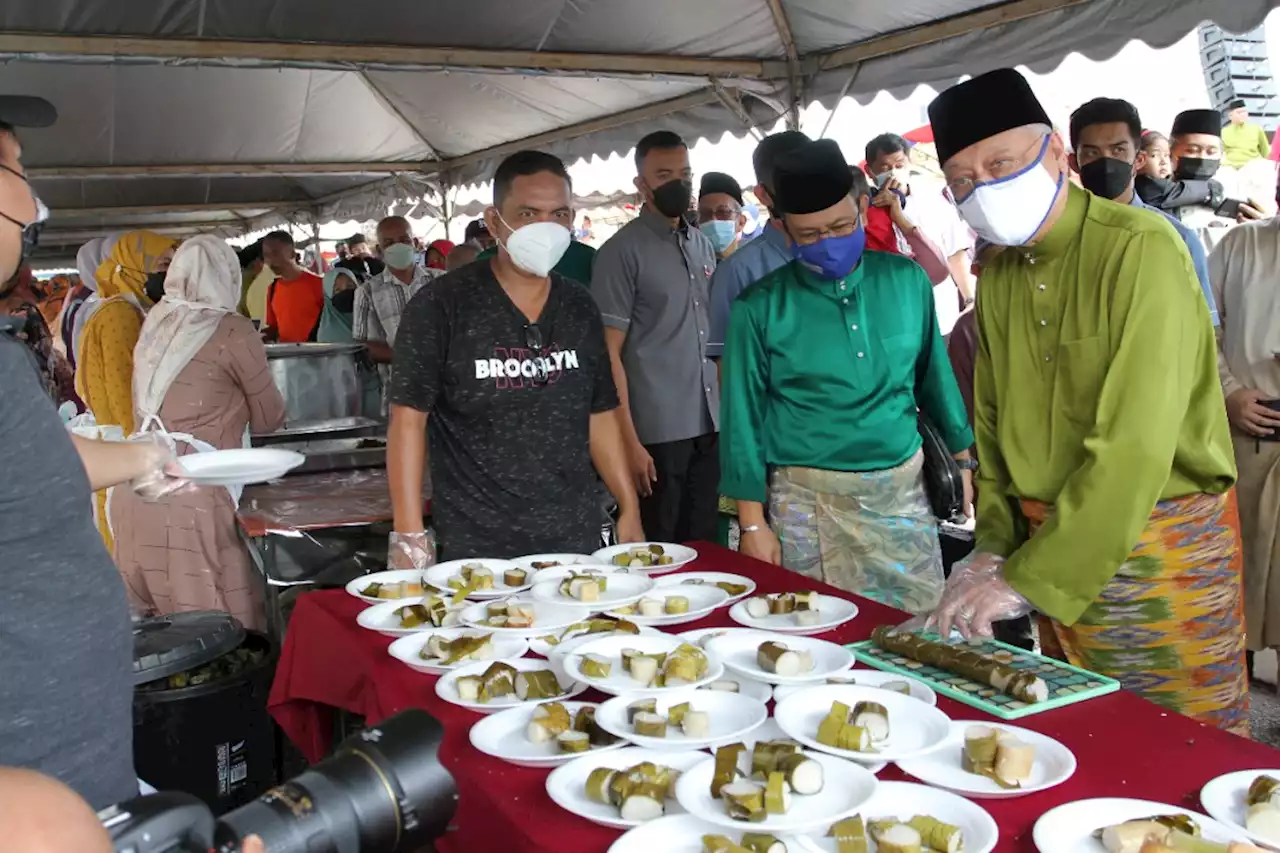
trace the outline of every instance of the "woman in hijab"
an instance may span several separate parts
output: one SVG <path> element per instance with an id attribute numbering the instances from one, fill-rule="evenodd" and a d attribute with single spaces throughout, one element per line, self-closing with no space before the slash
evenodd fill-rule
<path id="1" fill-rule="evenodd" d="M 323 343 L 348 343 L 353 341 L 353 312 L 355 292 L 358 283 L 354 273 L 344 268 L 334 266 L 325 275 L 323 281 L 324 295 L 325 299 L 317 334 L 317 341 Z"/>
<path id="2" fill-rule="evenodd" d="M 84 324 L 73 343 L 76 361 L 75 390 L 99 426 L 118 426 L 125 436 L 135 431 L 132 394 L 133 354 L 145 315 L 152 303 L 145 294 L 148 277 L 167 268 L 178 241 L 149 231 L 133 231 L 119 236 L 96 272 L 99 299 L 88 309 L 82 309 Z M 108 551 L 113 549 L 111 530 L 107 520 L 105 491 L 95 494 L 96 519 Z"/>
<path id="3" fill-rule="evenodd" d="M 68 296 L 64 304 L 58 327 L 64 350 L 73 369 L 75 365 L 75 338 L 76 322 L 79 314 L 96 294 L 97 286 L 96 274 L 97 268 L 105 258 L 101 251 L 108 238 L 103 237 L 90 240 L 77 251 L 76 265 L 79 275 L 79 284 Z"/>
<path id="4" fill-rule="evenodd" d="M 425 265 L 428 269 L 445 270 L 447 266 L 447 258 L 455 246 L 451 241 L 444 239 L 438 239 L 429 244 L 425 253 Z"/>
<path id="5" fill-rule="evenodd" d="M 204 234 L 183 242 L 166 274 L 164 297 L 146 318 L 134 353 L 133 414 L 142 432 L 164 431 L 175 441 L 179 454 L 243 447 L 248 432 L 273 432 L 284 423 L 285 404 L 268 368 L 265 349 L 251 321 L 236 312 L 241 293 L 241 272 L 236 253 L 220 238 Z M 230 612 L 248 628 L 259 629 L 265 624 L 259 580 L 251 570 L 248 554 L 237 533 L 235 515 L 239 499 L 239 489 L 206 487 L 147 503 L 124 489 L 113 494 L 109 512 L 115 537 L 115 557 L 133 605 L 140 611 L 163 613 L 210 609 Z"/>
<path id="6" fill-rule="evenodd" d="M 153 303 L 146 293 L 148 277 L 166 270 L 178 241 L 150 231 L 135 231 L 121 235 L 96 272 L 100 300 L 85 319 L 80 335 L 77 357 L 76 389 L 100 425 L 120 425 L 127 436 L 135 431 L 132 396 L 133 352 L 146 313 Z"/>
<path id="7" fill-rule="evenodd" d="M 120 235 L 112 235 L 89 243 L 82 247 L 77 256 L 77 268 L 81 271 L 82 280 L 92 291 L 71 319 L 71 333 L 68 345 L 68 355 L 74 367 L 78 360 L 78 351 L 84 326 L 88 318 L 96 311 L 97 307 L 103 300 L 99 293 L 98 278 L 98 270 L 112 253 Z"/>

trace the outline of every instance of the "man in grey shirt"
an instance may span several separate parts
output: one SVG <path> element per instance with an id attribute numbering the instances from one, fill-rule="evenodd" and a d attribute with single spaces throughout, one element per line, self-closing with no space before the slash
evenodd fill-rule
<path id="1" fill-rule="evenodd" d="M 0 586 L 0 765 L 31 768 L 58 778 L 99 809 L 138 793 L 132 760 L 132 632 L 123 584 L 91 518 L 91 491 L 144 478 L 151 486 L 164 480 L 162 469 L 173 454 L 156 442 L 98 442 L 71 436 L 62 424 L 25 345 L 17 339 L 14 318 L 0 317 L 0 467 L 7 475 L 0 479 Z M 0 95 L 0 282 L 11 280 L 47 213 L 32 193 L 20 162 L 21 149 L 14 127 L 43 127 L 53 124 L 57 111 L 44 99 Z"/>
<path id="2" fill-rule="evenodd" d="M 716 369 L 707 352 L 710 333 L 708 290 L 716 259 L 710 240 L 688 222 L 693 186 L 687 147 L 679 135 L 662 130 L 644 137 L 636 146 L 637 188 L 645 202 L 640 216 L 619 230 L 596 254 L 591 289 L 602 314 L 615 383 L 621 399 L 620 415 L 631 471 L 640 495 L 642 524 L 651 541 L 715 540 L 716 536 L 719 475 L 718 444 L 719 390 Z"/>

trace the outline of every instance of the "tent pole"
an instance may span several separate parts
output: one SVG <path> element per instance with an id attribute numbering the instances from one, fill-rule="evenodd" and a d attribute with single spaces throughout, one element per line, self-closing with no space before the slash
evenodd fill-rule
<path id="1" fill-rule="evenodd" d="M 450 230 L 451 221 L 453 217 L 452 210 L 453 206 L 450 201 L 449 192 L 450 194 L 451 185 L 447 178 L 442 178 L 439 185 L 442 199 L 442 210 L 445 240 L 452 241 Z"/>
<path id="2" fill-rule="evenodd" d="M 862 64 L 860 62 L 855 64 L 846 79 L 837 98 L 833 104 L 825 123 L 818 138 L 823 139 L 831 124 L 836 111 L 847 94 L 853 83 L 861 70 Z"/>
<path id="3" fill-rule="evenodd" d="M 802 100 L 802 82 L 799 70 L 799 57 L 794 36 L 782 0 L 766 0 L 786 57 L 788 97 L 787 127 L 792 130 L 798 130 L 800 122 L 800 104 Z"/>
<path id="4" fill-rule="evenodd" d="M 317 272 L 322 275 L 326 272 L 324 260 L 320 245 L 320 227 L 316 210 L 313 208 L 309 214 L 309 219 L 312 231 L 313 244 L 315 247 L 315 255 L 318 267 Z"/>

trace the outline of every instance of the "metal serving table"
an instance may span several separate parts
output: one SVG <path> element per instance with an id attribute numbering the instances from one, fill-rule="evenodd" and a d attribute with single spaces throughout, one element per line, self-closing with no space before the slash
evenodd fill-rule
<path id="1" fill-rule="evenodd" d="M 301 591 L 345 585 L 351 579 L 386 567 L 386 544 L 393 516 L 385 467 L 368 467 L 293 475 L 275 482 L 245 488 L 237 515 L 241 536 L 245 539 L 252 559 L 265 580 L 268 630 L 275 639 L 282 639 L 293 599 Z M 430 514 L 430 484 L 424 486 L 424 518 Z"/>

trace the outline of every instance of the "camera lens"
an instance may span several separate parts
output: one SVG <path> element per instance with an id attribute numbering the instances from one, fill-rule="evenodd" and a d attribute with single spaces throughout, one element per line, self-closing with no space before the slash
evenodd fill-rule
<path id="1" fill-rule="evenodd" d="M 290 781 L 267 792 L 262 798 L 223 816 L 216 829 L 216 850 L 238 851 L 243 837 L 258 834 L 272 853 L 393 853 L 419 850 L 443 833 L 456 808 L 456 787 L 450 774 L 440 765 L 437 753 L 444 729 L 432 716 L 420 710 L 409 710 L 349 738 L 334 755 Z"/>

